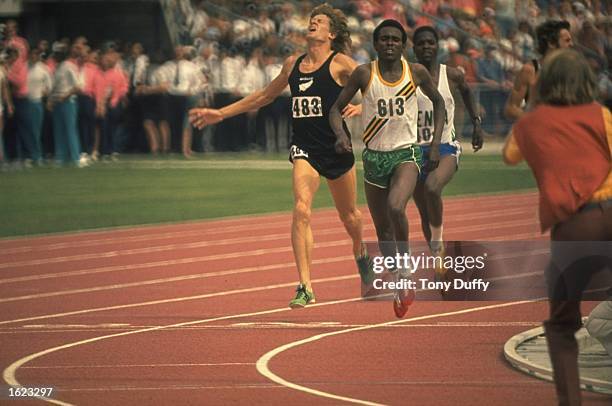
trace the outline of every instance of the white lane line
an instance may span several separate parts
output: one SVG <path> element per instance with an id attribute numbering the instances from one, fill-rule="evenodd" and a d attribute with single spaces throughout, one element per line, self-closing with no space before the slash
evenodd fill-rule
<path id="1" fill-rule="evenodd" d="M 352 403 L 367 405 L 380 405 L 379 403 L 338 395 L 304 386 L 288 381 L 271 371 L 269 367 L 269 362 L 279 354 L 284 352 L 290 349 L 328 337 L 360 331 L 368 330 L 382 327 L 393 326 L 399 324 L 441 317 L 446 317 L 464 314 L 486 310 L 500 308 L 535 302 L 535 300 L 526 300 L 500 304 L 484 306 L 473 308 L 422 316 L 399 320 L 346 329 L 320 334 L 304 339 L 295 341 L 278 347 L 266 353 L 257 360 L 256 365 L 257 371 L 265 377 L 273 382 L 291 389 L 321 397 Z"/>
<path id="2" fill-rule="evenodd" d="M 189 237 L 203 237 L 211 235 L 222 234 L 239 231 L 253 231 L 262 229 L 287 228 L 287 221 L 277 222 L 270 221 L 260 224 L 255 224 L 232 226 L 225 227 L 221 229 L 195 230 L 172 232 L 168 232 L 156 234 L 146 234 L 133 236 L 101 238 L 90 240 L 83 240 L 68 242 L 55 243 L 37 246 L 24 246 L 4 249 L 0 249 L 0 255 L 24 253 L 35 251 L 37 252 L 88 247 L 98 247 L 102 245 L 113 244 L 119 244 L 137 242 L 144 242 L 158 240 Z M 287 214 L 287 220 L 291 219 Z"/>
<path id="3" fill-rule="evenodd" d="M 53 242 L 0 249 L 0 253 L 4 254 L 44 250 L 50 250 L 92 245 L 96 246 L 107 243 L 114 243 L 128 241 L 142 241 L 167 238 L 184 235 L 214 234 L 223 233 L 227 231 L 246 231 L 272 227 L 286 226 L 291 213 L 284 212 L 281 213 L 260 214 L 234 217 L 221 220 L 197 220 L 163 225 L 155 224 L 140 226 L 126 226 L 90 231 L 75 232 L 37 237 L 0 238 L 0 247 L 4 243 L 13 243 L 18 240 L 32 244 L 32 239 L 51 239 L 80 237 L 78 241 Z M 507 210 L 517 209 L 533 211 L 533 207 L 519 206 L 523 203 L 533 201 L 538 195 L 533 193 L 522 193 L 518 195 L 497 194 L 474 197 L 463 196 L 447 199 L 447 214 L 464 211 L 461 205 L 470 204 L 479 208 L 485 208 L 491 206 L 495 209 L 500 209 L 500 204 L 511 206 Z M 337 212 L 332 209 L 324 208 L 315 210 L 316 222 L 328 218 L 337 218 Z M 180 227 L 180 225 L 194 227 L 207 227 L 214 226 L 218 228 L 179 231 L 162 231 L 169 228 Z M 136 236 L 122 236 L 116 234 L 132 233 L 138 230 L 142 231 Z M 95 238 L 108 233 L 114 233 L 111 237 Z M 242 223 L 251 221 L 254 223 L 248 224 L 230 225 L 236 223 Z M 260 222 L 260 218 L 265 218 L 265 223 Z M 361 209 L 367 211 L 367 207 L 363 205 Z M 285 220 L 281 222 L 275 220 L 281 218 Z M 497 210 L 489 210 L 485 213 L 494 212 Z"/>
<path id="4" fill-rule="evenodd" d="M 290 219 L 288 216 L 287 220 L 280 222 L 266 222 L 262 224 L 255 224 L 232 226 L 221 229 L 197 230 L 190 230 L 182 232 L 171 232 L 149 235 L 151 234 L 111 238 L 102 238 L 91 240 L 82 240 L 71 242 L 56 243 L 38 246 L 25 246 L 13 248 L 0 249 L 0 255 L 16 254 L 20 253 L 50 251 L 69 248 L 94 247 L 99 247 L 106 244 L 120 244 L 134 242 L 142 242 L 175 238 L 194 237 L 204 237 L 209 236 L 213 237 L 217 234 L 226 234 L 237 231 L 253 231 L 263 229 L 286 228 Z M 516 207 L 518 208 L 490 210 L 483 214 L 462 213 L 454 215 L 448 221 L 455 222 L 470 220 L 482 219 L 483 215 L 487 218 L 497 217 L 502 216 L 519 215 L 532 212 L 534 208 L 528 207 Z M 317 223 L 323 219 L 316 217 Z M 230 240 L 210 240 L 213 241 L 232 241 Z M 220 245 L 227 244 L 222 242 L 215 245 Z M 266 236 L 271 234 L 261 234 Z M 447 216 L 451 215 L 450 211 Z"/>
<path id="5" fill-rule="evenodd" d="M 229 366 L 252 366 L 256 364 L 253 362 L 249 363 L 239 362 L 223 362 L 219 363 L 181 363 L 159 364 L 127 364 L 105 365 L 63 365 L 41 366 L 25 366 L 20 369 L 96 369 L 111 368 L 115 369 L 120 368 L 158 368 L 189 367 L 206 367 Z"/>
<path id="6" fill-rule="evenodd" d="M 252 317 L 282 312 L 291 311 L 290 307 L 283 307 L 268 310 L 230 315 L 173 324 L 107 335 L 95 337 L 54 347 L 35 353 L 26 356 L 14 362 L 3 371 L 3 378 L 5 382 L 14 387 L 22 386 L 16 378 L 16 374 L 17 370 L 26 364 L 36 359 L 55 352 L 112 338 L 127 336 L 136 334 L 145 333 L 167 329 L 213 322 L 218 321 Z M 348 303 L 362 300 L 362 297 L 358 297 L 314 304 L 309 307 L 318 307 L 327 306 L 344 303 Z M 39 399 L 55 404 L 66 406 L 72 405 L 55 399 L 43 398 Z"/>
<path id="7" fill-rule="evenodd" d="M 48 278 L 57 277 L 94 274 L 96 273 L 113 272 L 125 270 L 142 269 L 148 269 L 152 267 L 158 267 L 199 262 L 227 260 L 272 254 L 279 254 L 285 252 L 292 252 L 291 246 L 281 246 L 283 247 L 261 249 L 223 254 L 217 254 L 194 257 L 133 264 L 89 269 L 88 270 L 64 272 L 51 274 L 51 276 L 45 275 L 36 275 L 0 280 L 0 283 L 15 282 L 23 282 L 27 280 L 48 279 Z M 345 239 L 321 243 L 316 243 L 314 248 L 321 248 L 334 247 L 346 244 L 351 240 Z"/>
<path id="8" fill-rule="evenodd" d="M 146 286 L 184 281 L 237 274 L 252 272 L 258 272 L 277 269 L 284 269 L 294 267 L 294 263 L 283 263 L 267 266 L 245 268 L 234 270 L 209 273 L 194 274 L 168 278 L 164 278 L 127 283 L 91 287 L 87 288 L 58 291 L 0 299 L 0 303 L 4 303 L 61 296 L 96 292 Z M 326 263 L 331 263 L 352 260 L 354 256 L 345 256 L 343 257 L 337 257 L 324 260 L 319 260 L 319 264 Z"/>
<path id="9" fill-rule="evenodd" d="M 149 306 L 195 300 L 203 299 L 207 298 L 254 292 L 285 287 L 295 286 L 295 282 L 273 285 L 267 285 L 258 287 L 234 290 L 217 292 L 199 295 L 182 297 L 135 303 L 123 305 L 117 305 L 104 307 L 84 309 L 60 313 L 42 315 L 10 320 L 0 321 L 0 325 L 12 324 L 21 322 L 78 315 L 106 311 L 130 308 Z M 488 279 L 492 281 L 518 279 L 542 275 L 543 270 L 502 276 Z M 358 278 L 358 274 L 348 275 L 318 279 L 314 279 L 312 283 L 325 283 Z M 380 295 L 382 297 L 389 295 Z"/>
<path id="10" fill-rule="evenodd" d="M 13 268 L 39 265 L 43 265 L 116 257 L 127 255 L 144 254 L 172 251 L 182 249 L 200 248 L 206 246 L 207 242 L 199 242 L 201 243 L 184 244 L 177 244 L 128 250 L 86 254 L 31 260 L 13 262 L 0 264 L 0 269 L 5 268 Z M 286 252 L 289 246 L 285 246 L 280 248 L 270 248 L 244 252 L 238 252 L 227 254 L 218 254 L 209 256 L 201 257 L 210 260 L 229 259 L 255 255 L 262 255 L 281 252 Z M 455 227 L 447 232 L 448 239 L 451 240 L 450 236 L 462 233 L 474 232 L 486 230 L 491 230 L 491 224 L 483 224 L 460 227 Z M 511 221 L 499 222 L 495 222 L 495 229 L 529 226 L 536 225 L 532 220 L 512 220 Z M 329 235 L 336 234 L 344 235 L 344 228 L 338 227 L 332 229 L 317 231 L 317 235 Z M 321 247 L 338 245 L 348 240 L 345 239 L 341 240 L 315 244 L 315 248 Z M 20 281 L 24 281 L 24 278 L 35 278 L 35 275 L 24 277 L 0 279 L 0 283 Z M 417 241 L 421 238 L 420 234 L 413 233 L 409 241 Z M 374 231 L 374 225 L 365 225 L 363 231 Z M 288 236 L 284 233 L 282 238 L 277 238 L 284 241 Z M 58 277 L 65 273 L 54 273 L 55 277 Z"/>
<path id="11" fill-rule="evenodd" d="M 4 325 L 36 320 L 94 313 L 99 312 L 139 307 L 181 302 L 204 299 L 206 298 L 228 296 L 228 295 L 249 293 L 295 286 L 297 282 L 292 282 L 274 285 L 268 285 L 250 288 L 225 291 L 189 296 L 136 303 L 95 308 L 84 309 L 60 313 L 42 315 L 10 320 L 0 321 L 0 325 Z M 354 279 L 358 278 L 359 274 L 349 275 L 312 280 L 313 283 L 322 283 Z"/>
<path id="12" fill-rule="evenodd" d="M 127 283 L 97 286 L 86 288 L 56 291 L 36 294 L 5 298 L 0 298 L 0 303 L 6 303 L 20 301 L 87 293 L 122 289 L 160 284 L 180 282 L 191 280 L 253 272 L 258 272 L 276 269 L 289 268 L 293 268 L 294 263 L 285 263 L 266 266 L 243 268 L 227 271 L 205 273 L 184 275 L 175 277 L 154 279 Z M 549 253 L 549 249 L 541 249 L 529 251 L 517 251 L 507 254 L 494 255 L 487 257 L 489 261 L 529 256 L 545 255 Z M 326 259 L 317 261 L 313 261 L 315 265 L 353 260 L 353 256 L 345 256 Z M 349 242 L 344 240 L 342 243 Z M 504 279 L 502 277 L 496 279 Z"/>
<path id="13" fill-rule="evenodd" d="M 130 386 L 104 386 L 92 388 L 57 388 L 57 391 L 61 393 L 68 392 L 97 392 L 120 391 L 158 391 L 173 390 L 177 391 L 184 390 L 212 390 L 257 389 L 285 389 L 281 386 L 268 383 L 262 384 L 257 384 L 254 383 L 250 384 L 215 385 L 173 385 L 154 387 Z"/>
<path id="14" fill-rule="evenodd" d="M 217 245 L 214 241 L 204 241 L 200 242 L 172 244 L 134 249 L 120 250 L 54 257 L 39 259 L 19 261 L 0 263 L 0 269 L 13 268 L 38 265 L 43 265 L 77 261 L 83 261 L 96 259 L 111 258 L 130 255 L 146 254 L 179 250 L 201 248 Z M 231 239 L 230 242 L 224 242 L 221 245 L 229 244 L 279 240 L 286 241 L 288 234 L 283 233 L 266 236 L 257 236 L 238 239 Z M 536 224 L 531 220 L 520 219 L 522 220 L 512 220 L 495 223 L 496 229 L 511 227 L 528 226 Z M 479 224 L 463 227 L 456 227 L 451 230 L 455 233 L 464 232 L 472 232 L 492 229 L 490 224 Z M 345 232 L 343 227 L 334 227 L 329 229 L 317 230 L 315 234 L 320 235 L 342 234 Z M 363 231 L 369 231 L 374 230 L 374 226 L 370 224 L 363 226 Z M 245 256 L 248 253 L 234 253 L 233 255 Z M 413 239 L 417 238 L 416 234 Z"/>
<path id="15" fill-rule="evenodd" d="M 233 325 L 190 326 L 172 329 L 167 329 L 164 331 L 200 331 L 223 330 L 250 330 L 255 329 L 264 330 L 297 329 L 320 330 L 325 329 L 350 328 L 366 326 L 368 324 L 312 323 L 301 324 L 297 323 L 240 323 Z M 158 326 L 143 326 L 95 328 L 64 328 L 53 325 L 43 325 L 37 328 L 28 328 L 22 327 L 0 330 L 0 334 L 8 335 L 29 334 L 72 333 L 78 332 L 127 331 L 138 329 L 156 327 Z M 389 326 L 389 328 L 411 329 L 418 328 L 488 328 L 511 327 L 532 327 L 541 326 L 542 322 L 485 322 L 463 323 L 460 322 L 456 323 L 426 323 L 403 325 Z"/>

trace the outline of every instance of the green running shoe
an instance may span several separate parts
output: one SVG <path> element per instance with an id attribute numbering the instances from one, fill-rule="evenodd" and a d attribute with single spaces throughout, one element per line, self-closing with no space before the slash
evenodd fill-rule
<path id="1" fill-rule="evenodd" d="M 356 257 L 356 261 L 361 279 L 362 283 L 369 287 L 374 279 L 375 275 L 373 271 L 373 261 L 369 255 L 366 253 L 357 259 Z"/>
<path id="2" fill-rule="evenodd" d="M 299 284 L 296 290 L 296 297 L 289 302 L 289 307 L 294 309 L 298 308 L 302 308 L 309 304 L 315 303 L 315 296 L 312 291 L 308 291 L 304 285 Z"/>

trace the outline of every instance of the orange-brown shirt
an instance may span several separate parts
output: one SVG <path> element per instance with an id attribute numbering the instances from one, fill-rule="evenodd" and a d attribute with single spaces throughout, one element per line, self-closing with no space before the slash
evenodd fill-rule
<path id="1" fill-rule="evenodd" d="M 526 114 L 516 123 L 504 149 L 504 160 L 510 164 L 516 164 L 524 158 L 534 173 L 540 192 L 540 219 L 542 231 L 546 231 L 555 224 L 566 220 L 588 202 L 612 199 L 612 116 L 609 110 L 597 103 L 575 106 L 559 106 L 541 105 L 531 112 Z"/>

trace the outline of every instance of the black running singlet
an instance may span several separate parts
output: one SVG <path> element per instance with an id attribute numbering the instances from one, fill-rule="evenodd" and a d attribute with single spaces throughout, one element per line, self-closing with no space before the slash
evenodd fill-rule
<path id="1" fill-rule="evenodd" d="M 288 80 L 292 96 L 291 106 L 293 133 L 292 144 L 310 153 L 334 153 L 334 146 L 336 139 L 328 120 L 330 110 L 343 88 L 335 82 L 330 72 L 330 64 L 337 52 L 333 52 L 327 60 L 316 71 L 308 73 L 301 73 L 298 67 L 307 54 L 298 57 Z"/>

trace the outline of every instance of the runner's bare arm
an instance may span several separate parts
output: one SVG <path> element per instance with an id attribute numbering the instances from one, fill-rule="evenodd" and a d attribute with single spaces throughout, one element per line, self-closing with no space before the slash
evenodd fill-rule
<path id="1" fill-rule="evenodd" d="M 458 69 L 447 66 L 447 75 L 450 80 L 456 87 L 459 91 L 473 124 L 472 143 L 472 147 L 475 152 L 481 149 L 483 145 L 483 135 L 481 127 L 481 119 L 477 112 L 477 107 L 475 104 L 471 89 L 465 80 L 464 74 Z"/>
<path id="2" fill-rule="evenodd" d="M 350 57 L 339 52 L 334 58 L 330 67 L 331 73 L 333 78 L 340 86 L 344 87 L 348 81 L 351 75 L 357 67 L 357 62 Z M 347 118 L 360 115 L 362 110 L 361 105 L 357 104 L 349 104 L 342 110 L 343 117 Z"/>
<path id="3" fill-rule="evenodd" d="M 278 76 L 265 87 L 243 98 L 238 101 L 220 109 L 198 108 L 190 109 L 189 114 L 190 123 L 198 128 L 202 128 L 207 125 L 217 123 L 225 119 L 242 113 L 260 108 L 272 102 L 277 96 L 281 94 L 288 84 L 289 76 L 295 64 L 297 57 L 291 56 L 285 60 L 283 67 Z"/>
<path id="4" fill-rule="evenodd" d="M 428 98 L 432 101 L 434 116 L 434 127 L 429 160 L 429 171 L 435 170 L 439 162 L 439 147 L 441 140 L 445 119 L 445 106 L 444 99 L 438 91 L 427 69 L 421 64 L 416 63 L 410 65 L 415 83 Z"/>
<path id="5" fill-rule="evenodd" d="M 370 76 L 370 65 L 366 64 L 358 67 L 352 74 L 334 104 L 331 108 L 329 114 L 329 119 L 330 125 L 337 139 L 335 147 L 337 153 L 348 153 L 352 151 L 350 140 L 344 129 L 342 124 L 343 120 L 341 112 L 347 106 L 349 102 L 360 89 L 364 91 L 368 83 Z"/>

